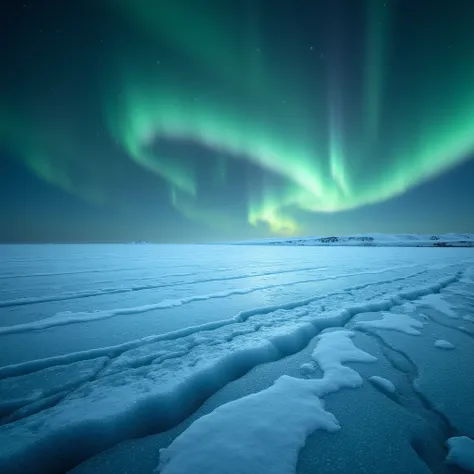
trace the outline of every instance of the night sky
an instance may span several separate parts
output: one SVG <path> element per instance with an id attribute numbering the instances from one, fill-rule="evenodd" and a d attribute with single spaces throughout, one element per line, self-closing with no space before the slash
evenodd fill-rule
<path id="1" fill-rule="evenodd" d="M 103 0 L 3 1 L 1 14 L 0 101 L 0 242 L 119 242 L 135 240 L 162 242 L 192 242 L 234 240 L 281 235 L 325 235 L 370 232 L 418 233 L 474 232 L 474 0 Z"/>

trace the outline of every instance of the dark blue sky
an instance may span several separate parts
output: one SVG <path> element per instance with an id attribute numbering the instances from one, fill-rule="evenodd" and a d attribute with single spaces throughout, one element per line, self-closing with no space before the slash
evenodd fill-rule
<path id="1" fill-rule="evenodd" d="M 474 63 L 474 33 L 468 20 L 474 13 L 474 3 L 463 1 L 393 0 L 385 2 L 340 0 L 300 1 L 295 2 L 183 0 L 163 8 L 150 0 L 65 3 L 46 1 L 6 2 L 2 38 L 2 75 L 0 79 L 0 242 L 117 242 L 135 240 L 163 242 L 215 241 L 287 235 L 321 235 L 371 232 L 416 233 L 474 232 Z"/>

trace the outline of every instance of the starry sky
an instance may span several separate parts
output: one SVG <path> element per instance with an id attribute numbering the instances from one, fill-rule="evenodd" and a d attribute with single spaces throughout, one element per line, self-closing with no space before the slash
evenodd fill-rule
<path id="1" fill-rule="evenodd" d="M 140 240 L 159 242 L 205 242 L 299 235 L 330 235 L 370 232 L 419 233 L 474 232 L 474 2 L 470 0 L 154 0 L 13 1 L 2 2 L 0 106 L 0 242 L 117 242 Z"/>

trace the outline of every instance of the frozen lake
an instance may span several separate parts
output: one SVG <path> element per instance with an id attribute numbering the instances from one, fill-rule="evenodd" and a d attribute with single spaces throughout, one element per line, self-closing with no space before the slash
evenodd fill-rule
<path id="1" fill-rule="evenodd" d="M 0 473 L 63 472 L 76 466 L 77 472 L 151 472 L 156 468 L 165 473 L 338 472 L 369 472 L 374 462 L 391 463 L 391 472 L 464 472 L 445 461 L 447 439 L 461 436 L 474 437 L 474 250 L 459 248 L 290 247 L 206 245 L 86 245 L 0 246 Z M 250 442 L 239 455 L 228 447 L 237 440 L 251 440 L 249 433 L 259 432 L 259 448 Z M 267 427 L 284 427 L 280 436 Z M 260 425 L 251 426 L 261 412 Z"/>

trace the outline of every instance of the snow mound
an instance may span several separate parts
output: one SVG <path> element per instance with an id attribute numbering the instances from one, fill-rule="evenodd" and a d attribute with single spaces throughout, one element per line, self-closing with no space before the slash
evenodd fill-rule
<path id="1" fill-rule="evenodd" d="M 422 303 L 424 303 L 430 306 L 450 318 L 455 319 L 459 317 L 457 313 L 452 309 L 456 307 L 451 304 L 443 298 L 440 293 L 434 294 L 426 295 L 421 298 Z"/>
<path id="2" fill-rule="evenodd" d="M 355 324 L 355 327 L 365 328 L 365 327 L 381 329 L 394 330 L 411 335 L 420 335 L 421 333 L 418 329 L 423 328 L 424 324 L 421 322 L 405 314 L 382 313 L 382 319 L 373 321 L 360 321 Z"/>
<path id="3" fill-rule="evenodd" d="M 392 394 L 396 392 L 396 388 L 392 382 L 382 377 L 378 376 L 372 376 L 368 378 L 374 386 L 375 386 L 385 393 L 388 393 Z"/>
<path id="4" fill-rule="evenodd" d="M 468 471 L 474 472 L 474 441 L 466 436 L 459 437 L 453 437 L 448 439 L 446 443 L 448 447 L 449 452 L 446 458 L 446 462 L 452 465 L 456 465 Z"/>
<path id="5" fill-rule="evenodd" d="M 454 349 L 455 347 L 453 344 L 445 340 L 443 340 L 439 339 L 441 340 L 436 340 L 434 344 L 435 346 L 435 347 L 443 349 Z"/>
<path id="6" fill-rule="evenodd" d="M 356 333 L 346 330 L 340 330 L 342 331 L 326 332 L 318 336 L 318 343 L 312 354 L 312 358 L 316 361 L 324 373 L 323 381 L 326 381 L 322 395 L 336 391 L 344 387 L 357 387 L 362 385 L 363 381 L 358 372 L 353 369 L 342 364 L 348 362 L 375 362 L 377 358 L 356 347 L 351 339 Z"/>
<path id="7" fill-rule="evenodd" d="M 229 474 L 252 474 L 260 472 L 271 472 L 277 474 L 295 473 L 299 450 L 304 446 L 307 436 L 317 429 L 332 431 L 340 429 L 338 422 L 332 414 L 324 410 L 321 400 L 315 395 L 312 384 L 306 381 L 282 375 L 270 389 L 242 398 L 219 407 L 210 414 L 201 418 L 194 423 L 167 448 L 160 451 L 160 459 L 159 472 L 166 474 L 179 474 L 183 473 L 204 474 L 212 473 Z"/>
<path id="8" fill-rule="evenodd" d="M 300 371 L 303 375 L 307 375 L 308 376 L 315 373 L 315 367 L 310 363 L 305 363 L 300 366 Z"/>
<path id="9" fill-rule="evenodd" d="M 293 474 L 296 470 L 299 450 L 304 446 L 307 437 L 317 429 L 337 431 L 340 427 L 334 415 L 324 410 L 320 397 L 342 389 L 359 387 L 363 382 L 359 372 L 341 364 L 345 362 L 375 362 L 376 358 L 355 346 L 351 339 L 355 334 L 347 330 L 322 333 L 312 356 L 324 372 L 323 378 L 307 380 L 290 377 L 285 375 L 279 378 L 272 387 L 221 406 L 208 415 L 201 417 L 171 443 L 168 448 L 160 450 L 160 462 L 157 473 L 170 474 L 192 473 L 197 474 L 217 473 L 224 474 L 253 474 L 259 472 L 270 472 L 276 474 Z"/>

